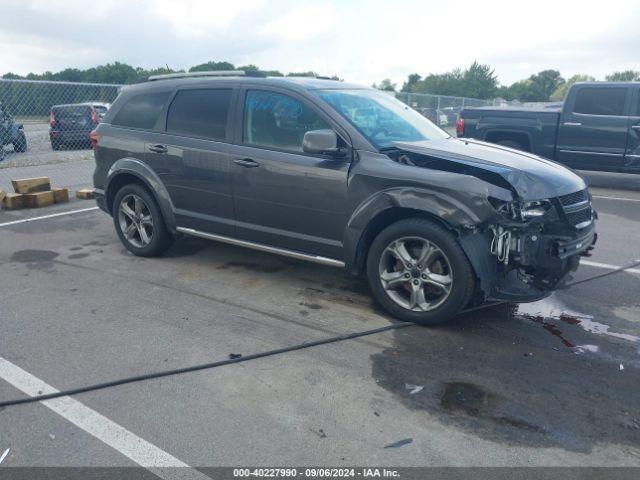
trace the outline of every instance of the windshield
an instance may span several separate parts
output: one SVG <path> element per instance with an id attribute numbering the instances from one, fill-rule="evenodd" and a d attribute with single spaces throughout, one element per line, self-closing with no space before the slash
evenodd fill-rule
<path id="1" fill-rule="evenodd" d="M 416 141 L 448 138 L 449 135 L 420 114 L 391 95 L 378 90 L 355 89 L 351 90 L 318 90 L 318 95 L 356 128 L 375 146 L 379 149 L 393 147 L 393 141 Z"/>

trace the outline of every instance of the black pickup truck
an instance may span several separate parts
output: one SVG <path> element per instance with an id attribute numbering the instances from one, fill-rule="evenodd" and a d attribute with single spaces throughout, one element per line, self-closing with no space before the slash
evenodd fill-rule
<path id="1" fill-rule="evenodd" d="M 574 84 L 570 89 L 563 104 L 559 107 L 555 106 L 534 108 L 494 107 L 468 108 L 462 110 L 456 124 L 457 136 L 478 139 L 534 153 L 577 169 L 635 173 L 640 173 L 640 82 L 586 82 Z"/>

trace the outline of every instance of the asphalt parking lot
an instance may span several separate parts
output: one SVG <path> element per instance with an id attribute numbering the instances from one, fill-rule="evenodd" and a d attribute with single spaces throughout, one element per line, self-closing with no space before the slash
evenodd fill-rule
<path id="1" fill-rule="evenodd" d="M 431 328 L 413 326 L 217 368 L 81 394 L 71 403 L 59 400 L 0 409 L 0 454 L 3 466 L 237 466 L 250 465 L 531 466 L 640 466 L 640 265 L 631 270 L 582 283 L 555 293 L 550 299 L 514 309 L 502 306 L 464 314 L 446 326 Z M 335 269 L 197 239 L 181 238 L 163 258 L 145 259 L 130 256 L 118 240 L 110 218 L 98 209 L 24 222 L 20 220 L 91 207 L 92 203 L 76 201 L 37 211 L 0 212 L 0 401 L 145 373 L 224 359 L 394 324 L 372 301 L 365 282 Z M 597 248 L 575 274 L 576 282 L 640 260 L 640 175 L 587 174 L 599 215 Z"/>

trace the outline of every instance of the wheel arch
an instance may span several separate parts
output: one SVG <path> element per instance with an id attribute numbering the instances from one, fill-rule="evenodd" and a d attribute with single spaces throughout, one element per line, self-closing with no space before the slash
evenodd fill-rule
<path id="1" fill-rule="evenodd" d="M 105 192 L 106 206 L 110 213 L 113 214 L 112 210 L 113 202 L 118 191 L 124 186 L 128 184 L 135 183 L 146 187 L 151 193 L 158 204 L 164 218 L 166 226 L 171 232 L 175 233 L 176 229 L 175 210 L 167 190 L 158 176 L 150 167 L 139 160 L 135 159 L 126 158 L 116 161 L 111 167 L 107 175 L 107 179 L 105 185 Z"/>
<path id="2" fill-rule="evenodd" d="M 499 130 L 491 130 L 487 131 L 484 140 L 488 142 L 495 143 L 506 140 L 512 141 L 522 146 L 523 151 L 532 152 L 533 146 L 533 142 L 531 134 L 529 132 L 518 130 L 509 130 L 501 129 Z"/>
<path id="3" fill-rule="evenodd" d="M 406 188 L 402 189 L 381 192 L 364 202 L 354 213 L 350 219 L 347 226 L 344 243 L 346 264 L 349 269 L 355 273 L 361 273 L 364 269 L 369 248 L 373 240 L 383 229 L 396 222 L 408 218 L 422 218 L 432 221 L 458 236 L 461 228 L 479 224 L 480 220 L 470 209 L 451 198 L 437 195 L 432 192 Z"/>

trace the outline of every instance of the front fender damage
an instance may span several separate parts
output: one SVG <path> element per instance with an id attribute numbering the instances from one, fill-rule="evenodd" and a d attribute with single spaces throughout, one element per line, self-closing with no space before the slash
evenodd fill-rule
<path id="1" fill-rule="evenodd" d="M 478 286 L 474 304 L 496 301 L 530 302 L 546 297 L 570 277 L 570 273 L 578 268 L 580 255 L 588 255 L 596 241 L 595 224 L 579 230 L 562 221 L 559 204 L 554 203 L 554 210 L 544 217 L 530 221 L 521 221 L 506 217 L 494 209 L 475 223 L 470 222 L 458 224 L 455 228 L 459 242 L 476 272 Z M 475 177 L 479 180 L 510 191 L 514 201 L 521 200 L 519 193 L 532 183 L 525 175 L 507 174 L 490 169 L 480 168 L 470 163 L 450 160 L 415 152 L 400 151 L 390 157 L 397 162 L 411 167 L 456 173 Z"/>

